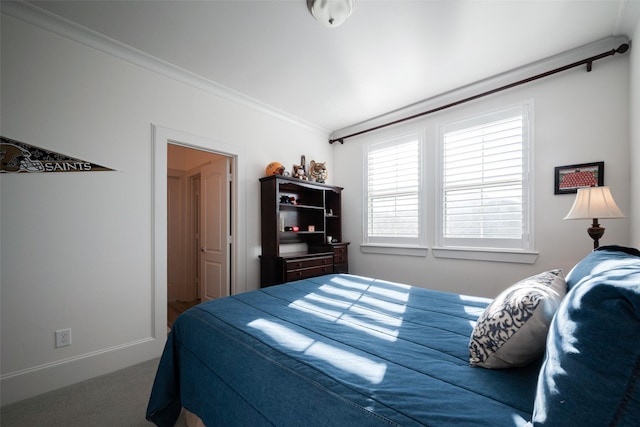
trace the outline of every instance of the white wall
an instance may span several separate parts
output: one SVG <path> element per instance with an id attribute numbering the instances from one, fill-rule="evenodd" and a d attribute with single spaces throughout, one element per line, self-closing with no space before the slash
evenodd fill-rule
<path id="1" fill-rule="evenodd" d="M 238 188 L 246 199 L 246 212 L 240 212 L 245 240 L 240 243 L 239 263 L 244 283 L 237 284 L 241 290 L 259 287 L 259 181 L 268 162 L 278 160 L 289 168 L 301 158 L 332 161 L 332 148 L 327 142 L 328 132 L 252 107 L 246 100 L 234 101 L 152 71 L 3 12 L 2 19 L 1 132 L 3 136 L 116 169 L 118 172 L 1 175 L 1 319 L 2 405 L 26 397 L 159 356 L 165 339 L 166 308 L 156 302 L 157 285 L 153 265 L 153 189 L 152 124 L 218 141 L 244 152 L 244 174 Z M 72 328 L 72 346 L 54 349 L 54 330 Z"/>
<path id="2" fill-rule="evenodd" d="M 344 145 L 335 145 L 335 180 L 345 187 L 343 212 L 349 212 L 344 225 L 344 239 L 352 242 L 349 255 L 351 272 L 436 289 L 492 297 L 519 279 L 552 268 L 561 268 L 566 272 L 592 249 L 593 242 L 587 234 L 588 221 L 562 221 L 573 203 L 574 195 L 554 195 L 554 166 L 605 161 L 605 185 L 611 186 L 613 194 L 623 212 L 630 214 L 629 108 L 629 55 L 617 55 L 594 63 L 593 71 L 589 73 L 581 67 L 410 122 L 346 140 Z M 534 115 L 535 248 L 539 255 L 535 264 L 470 261 L 436 258 L 431 251 L 424 257 L 370 254 L 361 253 L 359 246 L 362 238 L 362 202 L 363 198 L 362 161 L 363 146 L 366 142 L 382 140 L 394 134 L 415 130 L 424 132 L 428 161 L 426 171 L 428 214 L 428 246 L 434 245 L 435 155 L 435 138 L 439 124 L 498 108 L 529 99 L 535 102 Z M 604 220 L 600 222 L 607 230 L 600 244 L 630 244 L 629 230 L 631 221 L 627 218 L 622 220 Z"/>
<path id="3" fill-rule="evenodd" d="M 640 164 L 640 54 L 637 42 L 630 51 L 630 106 L 629 110 L 630 122 L 630 135 L 631 147 L 629 159 L 631 165 L 636 165 L 631 168 L 630 188 L 632 189 L 631 193 L 630 208 L 630 218 L 634 219 L 631 223 L 631 246 L 640 248 L 640 223 L 637 219 L 640 214 L 640 167 L 636 166 Z M 638 22 L 632 40 L 640 40 L 640 22 Z"/>
<path id="4" fill-rule="evenodd" d="M 630 212 L 628 125 L 628 56 L 596 62 L 593 73 L 576 70 L 455 111 L 456 115 L 532 97 L 536 103 L 536 212 L 538 261 L 534 266 L 434 259 L 430 253 L 426 258 L 361 255 L 358 245 L 361 235 L 361 159 L 363 141 L 384 136 L 380 133 L 329 146 L 326 133 L 179 81 L 115 57 L 72 39 L 4 14 L 1 25 L 1 135 L 117 169 L 116 173 L 4 175 L 0 177 L 1 301 L 1 397 L 4 404 L 158 356 L 165 339 L 156 325 L 163 322 L 161 308 L 154 304 L 156 287 L 153 274 L 152 123 L 218 141 L 244 151 L 246 176 L 240 186 L 247 199 L 242 257 L 247 289 L 258 287 L 259 221 L 259 179 L 267 163 L 276 159 L 290 168 L 304 153 L 307 158 L 329 162 L 329 182 L 345 187 L 344 234 L 350 241 L 351 271 L 446 290 L 491 295 L 526 274 L 558 266 L 568 268 L 591 248 L 585 222 L 560 220 L 571 206 L 572 196 L 553 196 L 553 166 L 597 160 L 606 161 L 606 184 L 611 186 L 623 212 Z M 640 242 L 640 229 L 634 224 L 631 242 L 629 220 L 607 221 L 603 244 Z M 54 330 L 71 327 L 74 345 L 54 350 Z M 433 117 L 423 122 L 433 151 L 433 126 L 453 112 Z M 633 165 L 640 161 L 640 141 L 636 125 L 633 138 Z M 632 86 L 636 116 L 640 99 L 637 78 Z M 635 75 L 640 71 L 640 55 L 632 53 Z M 640 190 L 640 175 L 634 174 L 632 185 Z M 639 212 L 640 198 L 635 190 L 634 212 Z"/>

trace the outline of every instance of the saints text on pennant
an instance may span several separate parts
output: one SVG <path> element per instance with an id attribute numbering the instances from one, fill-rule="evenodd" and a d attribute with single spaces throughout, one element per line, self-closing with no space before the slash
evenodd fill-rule
<path id="1" fill-rule="evenodd" d="M 0 137 L 0 173 L 37 173 L 60 172 L 83 172 L 106 171 L 113 171 L 113 169 L 89 162 L 67 156 L 4 137 Z"/>

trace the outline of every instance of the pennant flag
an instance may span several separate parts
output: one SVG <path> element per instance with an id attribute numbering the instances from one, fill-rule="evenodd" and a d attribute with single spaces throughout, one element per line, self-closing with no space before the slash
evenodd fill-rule
<path id="1" fill-rule="evenodd" d="M 96 164 L 64 155 L 3 137 L 0 137 L 0 173 L 37 173 L 60 172 L 83 172 L 106 171 L 114 171 L 112 169 Z"/>

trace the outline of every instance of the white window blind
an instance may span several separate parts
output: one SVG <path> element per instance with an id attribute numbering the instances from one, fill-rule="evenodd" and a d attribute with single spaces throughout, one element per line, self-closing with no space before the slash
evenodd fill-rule
<path id="1" fill-rule="evenodd" d="M 503 249 L 529 249 L 530 213 L 528 172 L 529 128 L 529 105 L 520 106 L 441 127 L 442 161 L 440 219 L 439 235 L 442 246 L 477 247 Z"/>
<path id="2" fill-rule="evenodd" d="M 365 243 L 421 244 L 423 240 L 421 189 L 421 157 L 420 140 L 417 135 L 413 135 L 380 143 L 371 144 L 367 147 L 366 182 Z"/>

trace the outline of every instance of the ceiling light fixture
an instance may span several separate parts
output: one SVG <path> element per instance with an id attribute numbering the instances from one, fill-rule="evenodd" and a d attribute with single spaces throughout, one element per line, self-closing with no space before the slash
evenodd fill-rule
<path id="1" fill-rule="evenodd" d="M 355 0 L 307 0 L 307 6 L 312 15 L 323 25 L 330 28 L 337 27 L 344 23 L 346 19 L 350 16 L 353 11 L 355 4 Z"/>

